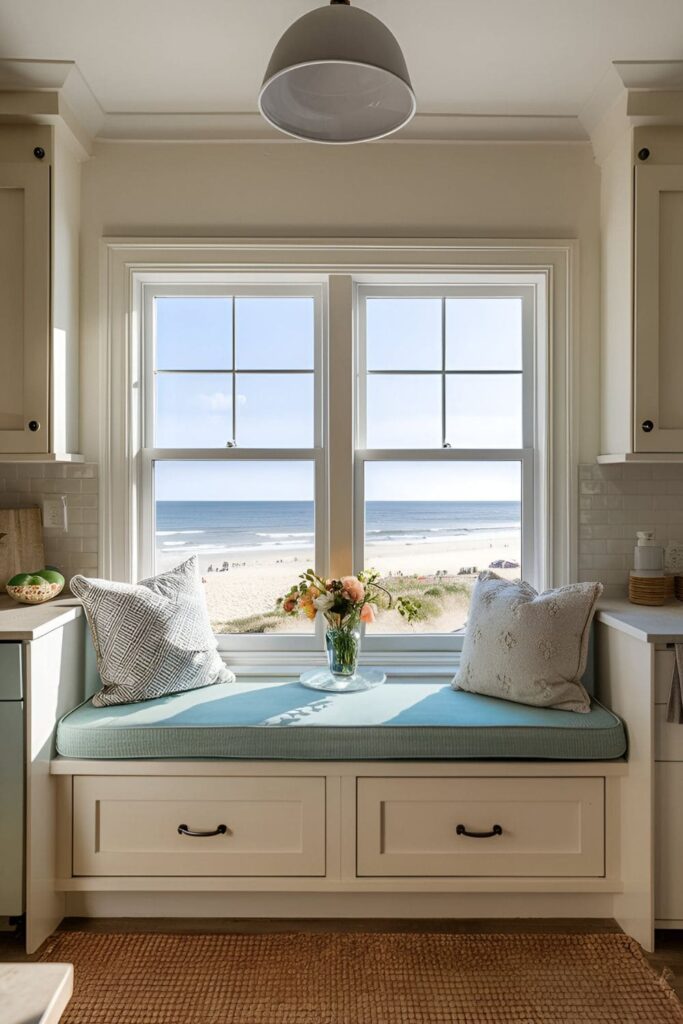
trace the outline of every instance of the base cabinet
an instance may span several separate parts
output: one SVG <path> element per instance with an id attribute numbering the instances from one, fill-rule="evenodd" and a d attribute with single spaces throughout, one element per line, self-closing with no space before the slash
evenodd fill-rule
<path id="1" fill-rule="evenodd" d="M 60 847 L 62 890 L 68 892 L 186 892 L 427 893 L 608 893 L 620 890 L 617 824 L 624 763 L 519 764 L 507 774 L 501 764 L 366 762 L 145 762 L 73 762 L 84 774 L 59 773 L 60 799 L 65 810 Z"/>
<path id="2" fill-rule="evenodd" d="M 400 779 L 358 779 L 358 875 L 363 876 L 602 876 L 604 872 L 604 780 L 600 778 Z"/>
<path id="3" fill-rule="evenodd" d="M 658 927 L 679 928 L 683 926 L 683 811 L 681 801 L 683 790 L 683 761 L 675 762 L 657 762 L 655 775 L 656 811 L 655 872 L 655 917 Z"/>
<path id="4" fill-rule="evenodd" d="M 681 799 L 683 792 L 683 725 L 667 722 L 666 714 L 674 667 L 674 649 L 658 649 L 655 654 L 654 718 L 655 730 L 655 916 L 656 926 L 662 928 L 683 928 L 683 873 L 680 868 L 683 863 L 683 805 Z"/>
<path id="5" fill-rule="evenodd" d="M 112 876 L 144 875 L 149 876 L 322 876 L 325 872 L 325 780 L 321 778 L 153 778 L 89 777 L 75 779 L 73 870 L 75 875 Z"/>

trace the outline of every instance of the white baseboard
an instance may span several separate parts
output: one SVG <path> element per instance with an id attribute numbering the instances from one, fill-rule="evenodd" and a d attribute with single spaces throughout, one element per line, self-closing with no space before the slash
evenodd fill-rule
<path id="1" fill-rule="evenodd" d="M 425 918 L 429 919 L 522 918 L 611 918 L 613 914 L 612 897 L 608 894 L 437 894 L 411 894 L 227 893 L 164 893 L 141 892 L 137 893 L 67 893 L 66 915 L 70 917 L 231 918 Z"/>

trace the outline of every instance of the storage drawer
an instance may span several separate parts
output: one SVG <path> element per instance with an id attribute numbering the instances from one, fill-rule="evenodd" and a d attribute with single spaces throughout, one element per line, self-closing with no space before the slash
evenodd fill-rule
<path id="1" fill-rule="evenodd" d="M 655 730 L 655 760 L 683 762 L 683 726 L 678 723 L 670 723 L 666 721 L 667 705 L 659 704 L 654 708 Z"/>
<path id="2" fill-rule="evenodd" d="M 114 777 L 76 777 L 74 781 L 74 822 L 73 875 L 158 876 L 179 875 L 320 876 L 325 874 L 325 778 Z M 181 825 L 194 832 L 220 832 L 206 836 L 190 836 L 178 832 Z"/>
<path id="3" fill-rule="evenodd" d="M 680 808 L 683 789 L 683 763 L 657 763 L 655 772 L 656 816 L 655 868 L 655 917 L 659 920 L 683 920 L 683 875 L 681 868 L 683 861 L 683 815 Z"/>
<path id="4" fill-rule="evenodd" d="M 413 779 L 363 778 L 358 780 L 358 829 L 357 868 L 359 876 L 604 876 L 604 780 L 600 778 L 513 778 Z M 480 838 L 458 833 L 460 825 L 469 833 L 490 833 L 499 825 L 502 833 Z"/>
<path id="5" fill-rule="evenodd" d="M 22 699 L 22 645 L 18 643 L 0 643 L 0 701 L 16 701 Z"/>

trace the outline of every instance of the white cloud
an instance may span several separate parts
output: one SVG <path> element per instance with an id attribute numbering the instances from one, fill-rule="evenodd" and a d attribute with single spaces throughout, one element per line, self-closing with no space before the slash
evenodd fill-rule
<path id="1" fill-rule="evenodd" d="M 198 396 L 200 405 L 202 409 L 207 409 L 212 412 L 226 412 L 230 410 L 230 398 L 226 393 L 220 392 L 215 392 L 211 394 L 201 394 Z"/>

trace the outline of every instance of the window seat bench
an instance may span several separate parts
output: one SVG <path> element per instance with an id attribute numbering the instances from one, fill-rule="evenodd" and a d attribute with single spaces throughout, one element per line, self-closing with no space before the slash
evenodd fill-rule
<path id="1" fill-rule="evenodd" d="M 445 682 L 396 681 L 366 692 L 351 694 L 315 693 L 292 681 L 267 682 L 237 681 L 129 705 L 96 709 L 89 700 L 62 718 L 57 731 L 57 750 L 62 757 L 93 759 L 237 759 L 319 761 L 504 759 L 521 760 L 613 760 L 626 754 L 626 738 L 621 719 L 595 700 L 587 714 L 530 707 L 507 701 L 455 691 Z"/>

